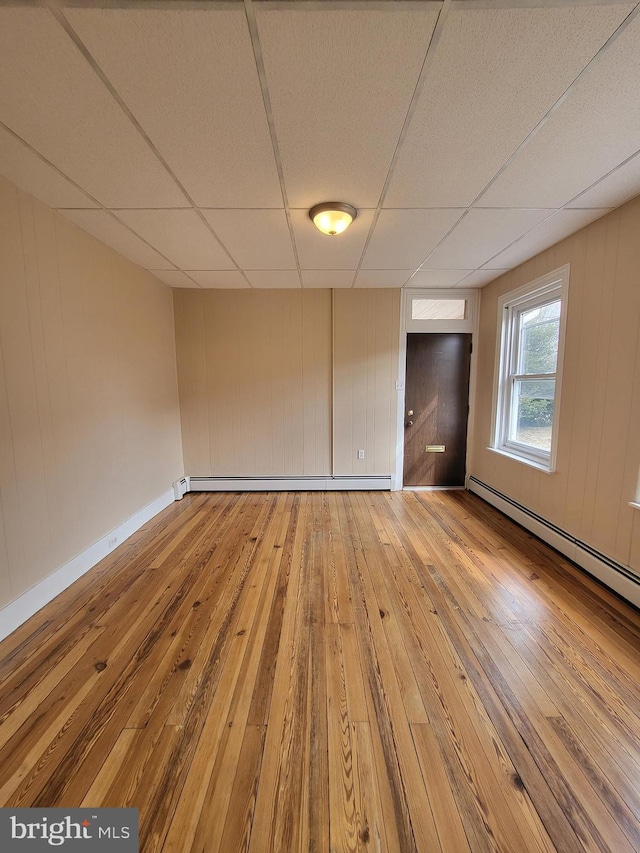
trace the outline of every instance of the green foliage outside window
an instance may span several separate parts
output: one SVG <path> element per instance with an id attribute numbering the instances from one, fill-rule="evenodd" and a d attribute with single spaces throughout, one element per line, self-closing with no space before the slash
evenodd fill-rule
<path id="1" fill-rule="evenodd" d="M 538 427 L 547 426 L 551 426 L 553 419 L 553 400 L 538 399 L 532 398 L 521 398 L 519 403 L 518 418 L 518 422 L 520 426 L 533 426 Z"/>

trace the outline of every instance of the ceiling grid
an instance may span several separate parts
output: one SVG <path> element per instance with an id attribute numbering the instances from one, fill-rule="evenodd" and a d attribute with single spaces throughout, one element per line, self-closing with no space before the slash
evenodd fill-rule
<path id="1" fill-rule="evenodd" d="M 279 147 L 273 116 L 267 82 L 257 24 L 252 0 L 244 0 L 245 12 L 249 29 L 261 90 L 279 181 L 287 224 L 300 285 L 303 286 L 303 282 L 291 216 Z"/>
<path id="2" fill-rule="evenodd" d="M 172 287 L 223 288 L 480 287 L 640 193 L 640 10 L 640 3 L 620 0 L 344 0 L 329 3 L 310 0 L 43 0 L 31 3 L 0 0 L 0 173 Z M 332 200 L 354 204 L 359 214 L 347 232 L 333 239 L 317 232 L 307 214 L 313 204 Z"/>

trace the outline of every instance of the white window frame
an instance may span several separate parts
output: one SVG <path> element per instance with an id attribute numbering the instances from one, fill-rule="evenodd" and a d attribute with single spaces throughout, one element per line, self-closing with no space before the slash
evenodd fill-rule
<path id="1" fill-rule="evenodd" d="M 570 265 L 568 264 L 500 297 L 498 301 L 498 311 L 496 359 L 492 430 L 492 445 L 490 449 L 549 473 L 556 471 L 558 437 L 568 297 Z M 561 302 L 557 362 L 555 376 L 555 390 L 550 452 L 508 438 L 511 421 L 514 415 L 512 403 L 514 383 L 523 377 L 511 370 L 518 350 L 518 319 L 521 313 L 554 301 Z M 525 378 L 538 379 L 554 378 L 554 374 L 531 375 Z"/>

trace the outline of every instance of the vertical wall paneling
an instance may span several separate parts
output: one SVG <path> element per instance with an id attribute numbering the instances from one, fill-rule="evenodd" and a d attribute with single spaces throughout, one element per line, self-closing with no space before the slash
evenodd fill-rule
<path id="1" fill-rule="evenodd" d="M 615 272 L 617 262 L 619 231 L 619 224 L 621 213 L 618 209 L 605 218 L 606 229 L 605 236 L 603 277 L 595 284 L 603 291 L 595 333 L 594 342 L 597 351 L 595 369 L 592 379 L 591 393 L 593 400 L 591 419 L 585 426 L 589 431 L 588 459 L 584 461 L 587 467 L 587 476 L 580 528 L 582 540 L 595 544 L 598 513 L 600 509 L 598 497 L 598 490 L 602 484 L 600 467 L 603 453 L 608 437 L 603 432 L 606 412 L 605 405 L 610 368 L 609 356 L 614 316 Z"/>
<path id="2" fill-rule="evenodd" d="M 629 565 L 640 575 L 640 510 L 636 509 L 633 516 L 633 522 L 632 537 L 630 545 L 630 554 Z"/>
<path id="3" fill-rule="evenodd" d="M 190 404 L 180 408 L 182 425 L 185 469 L 187 472 L 197 470 L 202 464 L 208 464 L 209 450 L 209 420 L 208 387 L 206 361 L 202 356 L 205 344 L 204 298 L 204 294 L 197 290 L 186 290 L 182 301 L 175 301 L 176 326 L 184 331 L 182 339 L 181 357 L 178 361 L 178 375 L 181 392 Z"/>
<path id="4" fill-rule="evenodd" d="M 92 238 L 43 205 L 0 178 L 0 608 L 61 567 L 169 489 L 173 481 L 182 475 L 172 302 L 170 290 L 147 273 Z"/>
<path id="5" fill-rule="evenodd" d="M 326 475 L 330 473 L 331 353 L 331 306 L 329 290 L 285 290 L 203 291 L 178 290 L 174 293 L 179 384 L 186 472 L 193 476 L 247 476 Z"/>
<path id="6" fill-rule="evenodd" d="M 638 360 L 638 344 L 640 340 L 640 290 L 639 281 L 640 259 L 640 204 L 635 203 L 636 216 L 622 214 L 619 223 L 619 233 L 614 285 L 613 331 L 609 352 L 609 380 L 606 391 L 604 432 L 606 436 L 616 435 L 617 441 L 605 441 L 600 469 L 601 474 L 598 490 L 602 492 L 603 510 L 599 515 L 598 538 L 603 550 L 615 553 L 621 561 L 626 563 L 628 559 L 634 511 L 629 505 L 629 500 L 634 498 L 636 483 L 636 472 L 640 463 L 640 364 Z"/>
<path id="7" fill-rule="evenodd" d="M 591 228 L 590 237 L 586 242 L 584 286 L 579 294 L 577 287 L 572 296 L 575 300 L 580 299 L 582 306 L 582 317 L 577 340 L 573 343 L 577 348 L 580 369 L 576 377 L 573 419 L 569 456 L 567 462 L 567 498 L 565 516 L 566 528 L 583 532 L 581 528 L 583 507 L 582 500 L 575 498 L 586 493 L 589 459 L 590 431 L 584 426 L 591 423 L 594 404 L 593 386 L 598 362 L 598 349 L 597 345 L 602 303 L 604 297 L 603 289 L 597 285 L 604 278 L 607 222 L 606 218 L 597 221 Z"/>
<path id="8" fill-rule="evenodd" d="M 2 578 L 0 590 L 6 602 L 15 596 L 18 580 L 25 572 L 25 559 L 13 437 L 19 426 L 12 418 L 11 405 L 12 391 L 11 386 L 16 358 L 9 350 L 10 341 L 5 338 L 10 331 L 14 303 L 17 299 L 16 292 L 24 285 L 24 276 L 20 250 L 21 242 L 21 228 L 18 214 L 18 191 L 5 182 L 0 182 L 0 268 L 2 272 L 0 279 L 0 354 L 2 358 L 2 372 L 0 376 L 0 476 L 4 539 L 6 562 L 2 567 Z M 4 556 L 0 551 L 0 560 Z"/>
<path id="9" fill-rule="evenodd" d="M 636 198 L 493 282 L 483 289 L 480 323 L 475 429 L 472 474 L 611 558 L 640 571 L 640 511 L 628 505 L 636 493 L 640 464 L 640 292 L 637 281 L 640 267 L 640 198 Z M 499 333 L 496 309 L 498 296 L 569 262 L 571 266 L 564 373 L 559 427 L 557 471 L 549 475 L 489 451 L 492 404 L 489 391 L 493 386 L 496 339 Z"/>
<path id="10" fill-rule="evenodd" d="M 336 475 L 358 475 L 391 474 L 395 465 L 396 417 L 396 396 L 395 383 L 398 361 L 398 331 L 400 319 L 400 291 L 396 289 L 347 289 L 334 291 L 334 454 Z M 364 461 L 357 458 L 357 450 L 365 450 Z"/>
<path id="11" fill-rule="evenodd" d="M 391 474 L 395 443 L 395 411 L 400 293 L 396 290 L 285 290 L 175 291 L 176 336 L 185 466 L 191 476 L 287 476 Z M 357 460 L 357 449 L 365 450 L 365 460 Z"/>

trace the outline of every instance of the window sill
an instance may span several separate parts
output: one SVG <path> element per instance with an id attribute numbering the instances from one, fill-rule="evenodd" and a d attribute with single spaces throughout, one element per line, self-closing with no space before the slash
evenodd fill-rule
<path id="1" fill-rule="evenodd" d="M 541 462 L 538 462 L 518 454 L 494 447 L 488 446 L 486 449 L 499 455 L 526 465 L 547 474 L 551 474 L 555 473 L 555 470 Z"/>

